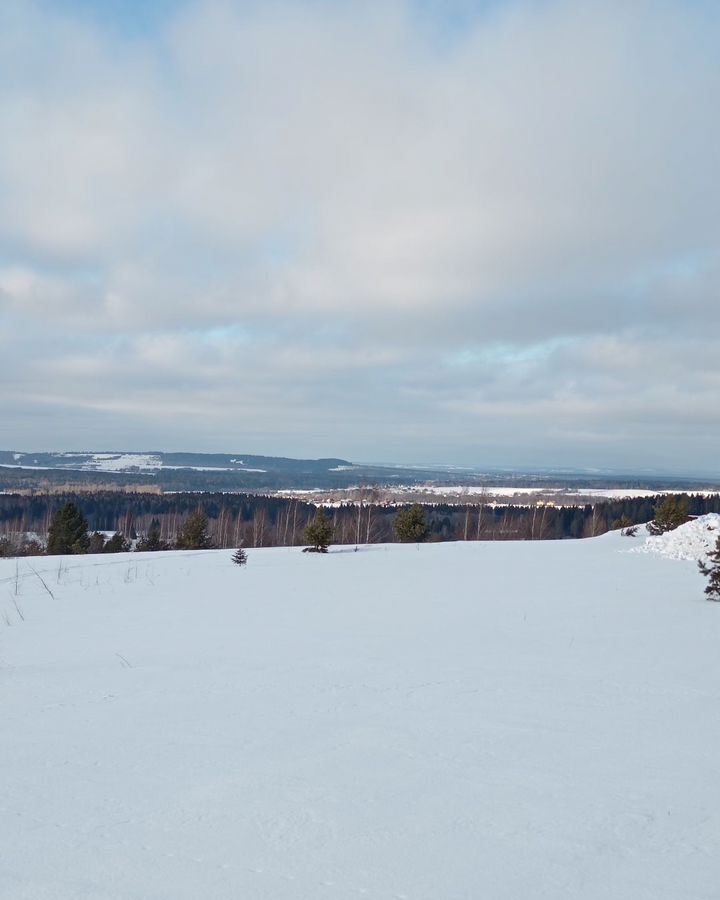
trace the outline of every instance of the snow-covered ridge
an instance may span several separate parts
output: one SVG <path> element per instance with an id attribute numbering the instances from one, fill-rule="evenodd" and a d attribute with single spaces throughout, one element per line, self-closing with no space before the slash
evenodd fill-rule
<path id="1" fill-rule="evenodd" d="M 630 552 L 653 553 L 672 559 L 696 561 L 707 557 L 709 551 L 714 550 L 720 531 L 720 514 L 710 513 L 692 520 L 674 530 L 670 531 L 658 536 L 651 536 L 646 539 L 643 545 L 633 548 Z"/>

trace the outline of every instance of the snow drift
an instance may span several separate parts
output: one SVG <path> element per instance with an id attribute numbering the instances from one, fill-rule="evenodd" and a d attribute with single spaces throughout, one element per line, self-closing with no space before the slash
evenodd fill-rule
<path id="1" fill-rule="evenodd" d="M 657 536 L 649 536 L 642 545 L 632 548 L 633 552 L 654 553 L 672 559 L 697 561 L 706 558 L 708 553 L 715 548 L 717 539 L 720 534 L 720 514 L 712 513 L 695 518 L 673 530 Z"/>

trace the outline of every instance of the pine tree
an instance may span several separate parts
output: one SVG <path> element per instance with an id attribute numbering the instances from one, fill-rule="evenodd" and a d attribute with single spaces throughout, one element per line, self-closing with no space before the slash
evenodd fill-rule
<path id="1" fill-rule="evenodd" d="M 103 552 L 112 553 L 126 552 L 130 549 L 130 545 L 121 532 L 116 532 L 105 544 Z"/>
<path id="2" fill-rule="evenodd" d="M 676 528 L 688 521 L 689 502 L 687 497 L 677 497 L 672 495 L 667 497 L 656 506 L 654 520 L 647 525 L 648 531 L 654 535 L 659 535 Z"/>
<path id="3" fill-rule="evenodd" d="M 159 525 L 151 526 L 147 535 L 142 537 L 137 544 L 135 549 L 139 552 L 150 552 L 165 551 L 170 549 L 170 545 L 161 539 Z"/>
<path id="4" fill-rule="evenodd" d="M 238 548 L 235 552 L 232 557 L 232 561 L 237 565 L 242 566 L 247 564 L 247 555 L 246 551 L 242 548 Z"/>
<path id="5" fill-rule="evenodd" d="M 333 537 L 333 527 L 327 520 L 324 509 L 320 507 L 313 522 L 309 524 L 305 530 L 304 536 L 305 542 L 310 545 L 305 551 L 327 553 L 329 545 Z"/>
<path id="6" fill-rule="evenodd" d="M 717 537 L 715 549 L 708 554 L 708 564 L 701 560 L 698 563 L 700 572 L 709 579 L 708 583 L 705 590 L 708 600 L 716 601 L 720 602 L 720 536 Z"/>
<path id="7" fill-rule="evenodd" d="M 53 515 L 48 535 L 47 553 L 51 555 L 70 554 L 79 554 L 88 552 L 90 541 L 88 534 L 88 523 L 81 511 L 74 503 L 68 502 Z"/>
<path id="8" fill-rule="evenodd" d="M 400 511 L 397 515 L 394 522 L 394 529 L 396 537 L 400 542 L 413 543 L 425 542 L 429 536 L 430 532 L 424 508 L 420 504 L 416 504 L 411 507 Z"/>
<path id="9" fill-rule="evenodd" d="M 210 549 L 213 545 L 211 538 L 207 532 L 208 524 L 208 516 L 202 511 L 198 511 L 191 514 L 186 521 L 176 540 L 176 549 L 181 550 L 189 550 Z"/>

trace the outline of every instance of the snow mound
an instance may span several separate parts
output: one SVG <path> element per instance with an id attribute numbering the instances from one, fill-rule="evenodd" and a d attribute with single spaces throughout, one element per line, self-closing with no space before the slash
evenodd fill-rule
<path id="1" fill-rule="evenodd" d="M 709 552 L 715 548 L 717 539 L 720 534 L 720 514 L 710 513 L 692 520 L 674 530 L 665 533 L 661 535 L 648 537 L 642 546 L 634 548 L 629 552 L 638 552 L 655 553 L 673 559 L 695 561 L 706 558 Z"/>

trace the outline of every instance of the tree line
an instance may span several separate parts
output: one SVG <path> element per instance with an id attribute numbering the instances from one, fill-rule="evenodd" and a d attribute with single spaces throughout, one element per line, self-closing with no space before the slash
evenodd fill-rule
<path id="1" fill-rule="evenodd" d="M 46 542 L 54 515 L 68 503 L 75 504 L 87 522 L 88 538 L 95 553 L 124 548 L 128 540 L 139 544 L 151 538 L 164 547 L 176 546 L 191 515 L 200 512 L 206 517 L 209 544 L 219 548 L 306 545 L 305 531 L 317 516 L 317 507 L 301 500 L 246 494 L 125 494 L 109 491 L 87 495 L 74 493 L 54 495 L 0 495 L 0 555 L 16 555 L 20 552 L 39 552 L 32 542 L 35 535 L 41 544 Z M 654 519 L 657 498 L 631 498 L 570 507 L 497 505 L 423 505 L 427 541 L 483 540 L 548 540 L 596 536 L 614 527 L 624 527 Z M 383 543 L 398 540 L 395 523 L 398 514 L 413 507 L 366 502 L 325 507 L 325 515 L 332 530 L 334 543 L 345 544 Z M 720 494 L 706 495 L 678 495 L 678 501 L 690 516 L 720 511 Z M 107 549 L 108 537 L 115 542 Z"/>

